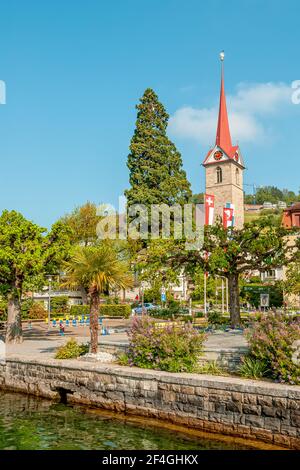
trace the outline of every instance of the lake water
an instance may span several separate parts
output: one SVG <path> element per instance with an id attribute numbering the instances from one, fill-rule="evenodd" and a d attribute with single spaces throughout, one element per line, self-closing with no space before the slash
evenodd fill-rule
<path id="1" fill-rule="evenodd" d="M 226 443 L 213 439 L 201 439 L 166 429 L 155 427 L 150 427 L 146 424 L 133 424 L 117 416 L 116 417 L 97 411 L 96 413 L 79 406 L 66 405 L 15 393 L 0 392 L 0 449 L 25 450 L 77 450 L 110 450 L 114 449 L 135 450 L 165 450 L 246 449 L 250 447 L 235 444 L 234 440 Z"/>

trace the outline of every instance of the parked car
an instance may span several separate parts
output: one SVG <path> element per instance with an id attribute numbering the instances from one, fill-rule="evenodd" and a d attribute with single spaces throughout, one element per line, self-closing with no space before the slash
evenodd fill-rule
<path id="1" fill-rule="evenodd" d="M 145 313 L 148 313 L 148 311 L 155 310 L 156 310 L 160 308 L 159 306 L 152 303 L 144 303 L 144 309 Z M 133 310 L 135 314 L 140 315 L 143 313 L 143 309 L 142 304 L 140 304 L 135 308 Z"/>

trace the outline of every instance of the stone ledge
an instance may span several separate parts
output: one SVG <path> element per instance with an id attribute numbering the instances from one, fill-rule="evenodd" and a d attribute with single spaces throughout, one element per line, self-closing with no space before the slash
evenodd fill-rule
<path id="1" fill-rule="evenodd" d="M 214 376 L 203 374 L 179 373 L 174 373 L 152 370 L 142 369 L 135 367 L 122 366 L 115 364 L 101 364 L 93 362 L 89 363 L 87 361 L 75 360 L 42 359 L 44 360 L 23 358 L 16 356 L 5 359 L 7 364 L 23 364 L 27 366 L 31 364 L 41 366 L 61 369 L 65 371 L 70 370 L 78 370 L 87 371 L 116 376 L 120 375 L 135 379 L 158 380 L 161 382 L 182 384 L 194 386 L 221 389 L 219 390 L 243 391 L 247 390 L 247 393 L 259 394 L 277 397 L 283 397 L 300 399 L 300 386 L 289 385 L 271 382 L 223 376 Z"/>

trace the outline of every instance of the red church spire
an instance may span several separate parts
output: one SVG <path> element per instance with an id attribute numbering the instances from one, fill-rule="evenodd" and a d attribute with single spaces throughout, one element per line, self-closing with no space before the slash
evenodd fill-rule
<path id="1" fill-rule="evenodd" d="M 232 144 L 229 126 L 227 110 L 226 103 L 225 91 L 224 86 L 224 72 L 223 68 L 224 52 L 221 52 L 220 57 L 222 62 L 221 83 L 220 97 L 219 110 L 218 122 L 216 138 L 216 144 L 223 150 L 227 153 L 231 154 Z"/>

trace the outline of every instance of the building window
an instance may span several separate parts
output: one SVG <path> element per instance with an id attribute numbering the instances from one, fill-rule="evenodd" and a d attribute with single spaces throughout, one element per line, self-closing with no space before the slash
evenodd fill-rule
<path id="1" fill-rule="evenodd" d="M 222 183 L 222 169 L 219 167 L 218 166 L 216 170 L 217 178 L 217 183 Z"/>
<path id="2" fill-rule="evenodd" d="M 238 167 L 236 170 L 236 185 L 238 185 L 239 187 L 240 181 L 239 182 L 240 178 Z"/>

